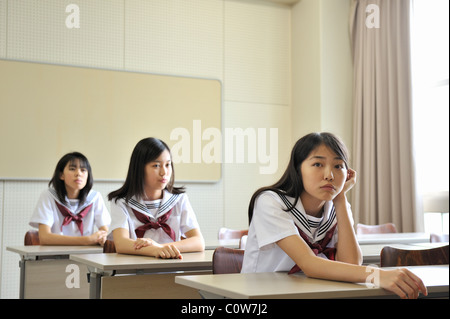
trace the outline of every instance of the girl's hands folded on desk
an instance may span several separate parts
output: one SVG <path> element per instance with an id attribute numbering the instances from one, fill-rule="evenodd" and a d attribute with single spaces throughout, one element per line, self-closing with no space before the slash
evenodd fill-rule
<path id="1" fill-rule="evenodd" d="M 156 257 L 172 259 L 182 259 L 182 256 L 179 250 L 175 245 L 171 244 L 166 244 L 164 245 L 158 245 L 160 246 L 158 252 L 157 250 L 158 256 L 156 256 Z"/>
<path id="2" fill-rule="evenodd" d="M 103 246 L 107 238 L 107 231 L 102 230 L 98 230 L 98 231 L 89 236 L 87 236 L 87 241 L 88 239 L 89 244 L 97 244 L 101 246 Z"/>
<path id="3" fill-rule="evenodd" d="M 138 250 L 144 247 L 151 246 L 153 245 L 154 241 L 152 239 L 148 238 L 139 238 L 135 240 L 134 247 L 137 251 Z"/>
<path id="4" fill-rule="evenodd" d="M 155 257 L 166 259 L 182 259 L 182 256 L 179 250 L 175 245 L 171 244 L 160 244 L 153 240 L 149 238 L 140 238 L 135 241 L 134 248 L 138 250 L 144 247 L 152 246 L 154 258 Z"/>

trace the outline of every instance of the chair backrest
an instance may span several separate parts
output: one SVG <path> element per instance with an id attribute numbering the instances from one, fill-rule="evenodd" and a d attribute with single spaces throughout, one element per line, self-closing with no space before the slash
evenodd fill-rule
<path id="1" fill-rule="evenodd" d="M 248 230 L 236 230 L 223 227 L 219 229 L 218 237 L 219 241 L 221 239 L 240 239 L 243 235 L 247 235 L 248 234 Z"/>
<path id="2" fill-rule="evenodd" d="M 244 254 L 244 250 L 228 248 L 226 247 L 217 247 L 214 252 L 213 257 L 213 274 L 240 273 L 242 266 Z"/>
<path id="3" fill-rule="evenodd" d="M 387 233 L 396 233 L 398 232 L 396 227 L 395 224 L 391 223 L 385 223 L 387 224 L 373 225 L 357 224 L 357 234 L 368 234 Z"/>
<path id="4" fill-rule="evenodd" d="M 103 253 L 116 253 L 115 245 L 113 240 L 106 240 L 103 247 Z"/>
<path id="5" fill-rule="evenodd" d="M 246 244 L 248 236 L 249 235 L 243 235 L 240 239 L 239 245 L 239 249 L 245 249 Z"/>
<path id="6" fill-rule="evenodd" d="M 26 232 L 24 239 L 24 245 L 40 245 L 39 234 L 40 233 L 36 230 L 30 230 Z"/>
<path id="7" fill-rule="evenodd" d="M 431 233 L 430 236 L 430 242 L 436 243 L 437 242 L 449 242 L 449 234 L 441 234 Z"/>
<path id="8" fill-rule="evenodd" d="M 387 246 L 382 249 L 380 257 L 380 263 L 381 267 L 407 266 L 426 265 L 432 265 L 449 264 L 449 245 L 445 245 L 445 246 L 427 249 L 408 250 L 404 249 L 398 249 L 393 247 Z"/>

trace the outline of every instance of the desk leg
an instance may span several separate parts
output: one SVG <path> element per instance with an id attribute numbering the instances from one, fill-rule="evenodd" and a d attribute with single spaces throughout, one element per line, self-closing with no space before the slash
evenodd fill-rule
<path id="1" fill-rule="evenodd" d="M 20 275 L 20 286 L 19 297 L 20 299 L 24 299 L 25 283 L 25 274 L 26 260 L 22 259 L 19 261 Z"/>
<path id="2" fill-rule="evenodd" d="M 100 299 L 101 297 L 101 286 L 102 274 L 93 272 L 91 272 L 90 275 L 89 294 L 90 299 Z"/>

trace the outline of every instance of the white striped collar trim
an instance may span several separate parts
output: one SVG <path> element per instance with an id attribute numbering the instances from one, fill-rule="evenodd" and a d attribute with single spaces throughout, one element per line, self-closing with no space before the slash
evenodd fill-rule
<path id="1" fill-rule="evenodd" d="M 281 199 L 287 208 L 292 208 L 290 211 L 294 217 L 294 221 L 297 226 L 307 235 L 311 242 L 315 242 L 319 241 L 324 238 L 329 229 L 330 229 L 337 223 L 335 208 L 331 201 L 326 202 L 324 206 L 324 211 L 322 219 L 314 236 L 312 235 L 311 228 L 312 223 L 309 221 L 306 213 L 300 199 L 298 201 L 296 207 L 294 207 L 290 200 L 284 195 L 278 194 Z"/>
<path id="2" fill-rule="evenodd" d="M 67 203 L 61 202 L 58 197 L 55 189 L 51 188 L 50 188 L 48 189 L 51 195 L 54 199 L 56 201 L 61 205 L 67 208 L 71 213 L 76 215 L 77 214 L 85 208 L 91 204 L 92 204 L 97 194 L 97 192 L 93 190 L 90 191 L 83 205 L 77 207 L 76 211 L 72 210 L 71 206 L 67 205 Z M 65 198 L 68 203 L 69 199 L 66 196 Z"/>
<path id="3" fill-rule="evenodd" d="M 173 194 L 164 189 L 163 193 L 163 197 L 159 208 L 157 212 L 156 217 L 152 215 L 150 211 L 142 199 L 138 200 L 134 195 L 128 202 L 128 205 L 132 208 L 148 216 L 153 219 L 160 217 L 172 209 L 176 205 L 178 201 L 181 197 L 180 194 Z"/>

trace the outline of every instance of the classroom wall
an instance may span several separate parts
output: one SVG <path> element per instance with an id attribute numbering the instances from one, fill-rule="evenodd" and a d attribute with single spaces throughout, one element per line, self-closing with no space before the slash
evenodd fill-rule
<path id="1" fill-rule="evenodd" d="M 257 188 L 275 182 L 286 166 L 292 145 L 301 134 L 326 129 L 344 133 L 347 144 L 352 140 L 348 139 L 351 120 L 336 124 L 325 116 L 328 110 L 343 108 L 345 114 L 350 111 L 345 107 L 348 96 L 341 97 L 337 92 L 348 84 L 348 64 L 343 69 L 333 68 L 335 78 L 340 71 L 346 74 L 339 84 L 332 80 L 325 81 L 322 64 L 328 61 L 324 46 L 325 6 L 332 5 L 333 0 L 302 0 L 293 6 L 261 0 L 94 0 L 56 0 L 42 1 L 20 0 L 0 0 L 0 58 L 173 75 L 219 79 L 223 86 L 222 128 L 265 128 L 269 135 L 269 128 L 278 128 L 278 170 L 273 174 L 260 174 L 260 163 L 223 163 L 222 178 L 218 183 L 194 183 L 185 185 L 205 238 L 216 238 L 220 226 L 243 229 L 248 227 L 247 207 L 250 196 Z M 47 181 L 25 180 L 2 180 L 0 184 L 0 280 L 0 298 L 17 298 L 19 282 L 18 255 L 5 251 L 5 246 L 23 244 L 23 234 L 29 229 L 28 220 L 41 191 L 47 187 Z M 80 6 L 80 29 L 69 29 L 65 26 L 66 6 L 74 2 Z M 327 30 L 339 38 L 333 42 L 334 49 L 345 51 L 348 44 L 344 34 L 329 24 Z M 93 187 L 106 197 L 109 192 L 119 187 L 120 183 L 102 182 Z M 345 9 L 337 8 L 339 24 L 347 23 L 346 9 L 350 0 L 341 0 Z M 322 99 L 330 87 L 334 88 L 333 106 L 328 101 L 332 97 Z M 336 64 L 346 59 L 344 53 Z M 317 36 L 322 42 L 315 43 Z"/>
<path id="2" fill-rule="evenodd" d="M 312 131 L 330 131 L 341 137 L 349 149 L 351 155 L 352 149 L 353 116 L 352 111 L 352 88 L 353 74 L 349 28 L 349 20 L 350 0 L 301 0 L 292 7 L 292 136 L 294 141 Z"/>

